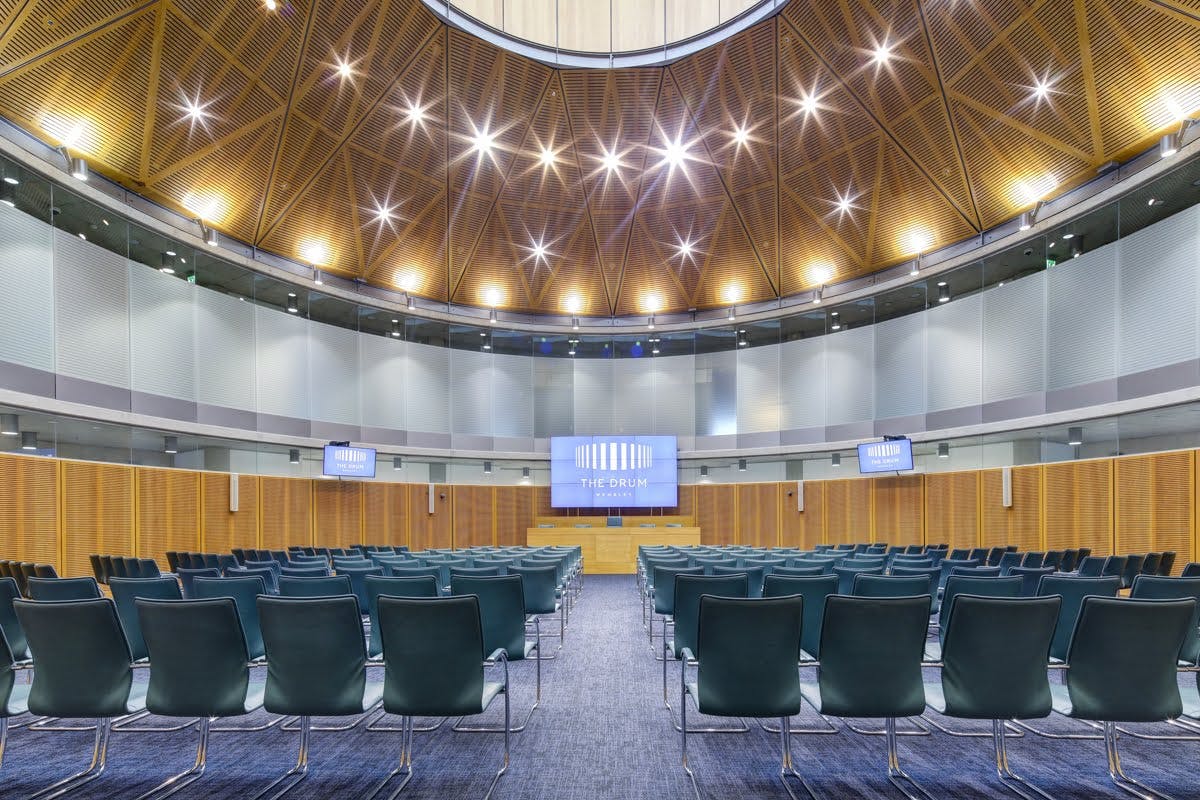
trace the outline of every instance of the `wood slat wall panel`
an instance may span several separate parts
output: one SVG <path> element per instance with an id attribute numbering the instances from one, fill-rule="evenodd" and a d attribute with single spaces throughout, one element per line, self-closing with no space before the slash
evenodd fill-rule
<path id="1" fill-rule="evenodd" d="M 362 483 L 355 481 L 341 481 L 319 480 L 313 482 L 314 514 L 314 541 L 319 546 L 338 547 L 345 548 L 362 543 L 361 517 L 362 511 Z"/>
<path id="2" fill-rule="evenodd" d="M 707 545 L 732 544 L 737 543 L 736 515 L 735 511 L 737 495 L 735 485 L 696 485 L 695 490 L 695 500 L 697 525 L 701 530 L 701 542 Z"/>
<path id="3" fill-rule="evenodd" d="M 261 523 L 259 548 L 281 550 L 293 545 L 313 545 L 312 508 L 312 489 L 313 481 L 305 479 L 295 479 L 261 476 L 260 481 L 261 511 Z"/>
<path id="4" fill-rule="evenodd" d="M 925 497 L 926 543 L 934 544 L 945 543 L 958 548 L 979 546 L 980 534 L 979 504 L 980 488 L 980 478 L 978 472 L 957 472 L 953 473 L 930 473 L 925 476 Z"/>
<path id="5" fill-rule="evenodd" d="M 1193 560 L 1195 480 L 1193 451 L 1124 457 L 1114 460 L 1115 512 L 1114 542 L 1117 553 L 1176 552 L 1175 573 L 1179 572 L 1184 564 Z"/>
<path id="6" fill-rule="evenodd" d="M 871 481 L 863 479 L 843 479 L 825 482 L 825 522 L 826 538 L 828 543 L 856 543 L 870 541 L 872 527 L 871 492 Z"/>
<path id="7" fill-rule="evenodd" d="M 737 538 L 739 543 L 760 547 L 779 547 L 779 530 L 780 526 L 779 495 L 781 485 L 776 483 L 764 483 L 760 484 L 737 484 Z"/>
<path id="8" fill-rule="evenodd" d="M 180 470 L 143 468 L 136 469 L 136 556 L 155 559 L 163 570 L 167 569 L 166 551 L 185 551 L 194 552 L 200 550 L 200 473 Z"/>
<path id="9" fill-rule="evenodd" d="M 500 546 L 525 545 L 527 541 L 527 529 L 534 525 L 534 511 L 536 487 L 514 486 L 497 486 L 495 492 L 496 544 Z"/>
<path id="10" fill-rule="evenodd" d="M 363 486 L 363 543 L 395 546 L 408 545 L 408 493 L 404 484 L 367 482 Z"/>
<path id="11" fill-rule="evenodd" d="M 453 546 L 453 518 L 450 500 L 451 487 L 446 485 L 432 485 L 435 496 L 435 514 L 429 515 L 428 510 L 429 486 L 424 484 L 407 484 L 409 516 L 409 546 L 413 551 L 431 548 L 449 548 Z"/>
<path id="12" fill-rule="evenodd" d="M 455 548 L 463 548 L 475 546 L 494 546 L 493 524 L 495 507 L 493 486 L 455 486 L 452 493 L 453 517 L 453 539 Z"/>
<path id="13" fill-rule="evenodd" d="M 88 556 L 92 553 L 122 555 L 132 555 L 134 551 L 133 524 L 134 469 L 126 466 L 83 462 L 63 461 L 62 469 L 63 514 L 62 518 L 63 544 L 63 562 L 59 571 L 64 576 L 92 575 Z"/>
<path id="14" fill-rule="evenodd" d="M 1012 467 L 1012 508 L 1002 507 L 1002 469 L 986 470 L 981 473 L 981 521 L 979 545 L 985 547 L 1016 545 L 1022 550 L 1043 550 L 1042 518 L 1041 511 L 1042 503 L 1041 466 Z"/>
<path id="15" fill-rule="evenodd" d="M 534 516 L 563 516 L 563 510 L 553 508 L 551 505 L 551 491 L 549 486 L 539 486 L 534 488 L 535 512 Z"/>
<path id="16" fill-rule="evenodd" d="M 59 462 L 52 459 L 4 455 L 0 459 L 0 528 L 0 558 L 51 564 L 61 572 L 58 523 L 59 513 Z"/>
<path id="17" fill-rule="evenodd" d="M 922 544 L 924 534 L 924 475 L 904 475 L 878 477 L 871 480 L 874 525 L 872 541 L 893 545 Z"/>
<path id="18" fill-rule="evenodd" d="M 202 519 L 201 548 L 204 552 L 227 553 L 234 547 L 257 547 L 259 519 L 259 476 L 249 475 L 238 475 L 238 512 L 229 512 L 229 495 L 230 477 L 219 473 L 201 473 Z"/>
<path id="19" fill-rule="evenodd" d="M 1056 550 L 1065 548 L 1090 547 L 1093 555 L 1110 555 L 1113 551 L 1113 459 L 1047 464 L 1043 466 L 1045 549 Z"/>
<path id="20" fill-rule="evenodd" d="M 787 493 L 795 490 L 796 485 L 793 481 L 780 484 L 780 490 L 782 497 L 780 545 L 784 547 L 797 547 L 810 549 L 816 544 L 825 542 L 824 515 L 824 481 L 804 481 L 804 512 L 798 511 L 796 494 L 789 497 Z"/>

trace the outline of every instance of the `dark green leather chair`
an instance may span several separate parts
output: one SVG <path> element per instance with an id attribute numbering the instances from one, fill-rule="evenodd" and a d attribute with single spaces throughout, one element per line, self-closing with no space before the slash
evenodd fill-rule
<path id="1" fill-rule="evenodd" d="M 353 595 L 351 579 L 346 575 L 295 577 L 284 575 L 279 578 L 279 597 L 321 597 L 347 595 Z"/>
<path id="2" fill-rule="evenodd" d="M 650 569 L 651 580 L 649 588 L 652 612 L 649 631 L 649 641 L 653 648 L 653 615 L 658 614 L 662 619 L 664 637 L 669 618 L 673 615 L 674 593 L 674 582 L 677 575 L 683 574 L 702 575 L 705 570 L 701 567 L 669 566 L 654 563 Z M 729 574 L 728 570 L 736 573 L 747 572 L 744 568 L 713 568 L 713 575 Z"/>
<path id="3" fill-rule="evenodd" d="M 358 599 L 360 606 L 360 613 L 365 616 L 368 612 L 368 602 L 365 585 L 365 579 L 369 576 L 384 576 L 384 567 L 369 566 L 371 562 L 367 562 L 368 566 L 335 566 L 334 574 L 338 576 L 344 576 L 349 578 L 354 596 Z"/>
<path id="4" fill-rule="evenodd" d="M 866 574 L 857 574 L 852 589 L 853 596 L 870 597 L 889 597 L 920 596 L 929 595 L 930 582 L 925 576 L 901 576 Z"/>
<path id="5" fill-rule="evenodd" d="M 239 577 L 196 577 L 193 582 L 193 599 L 211 599 L 221 597 L 230 597 L 235 600 L 241 624 L 246 640 L 248 656 L 252 660 L 262 659 L 265 652 L 258 612 L 257 598 L 267 592 L 260 575 Z"/>
<path id="6" fill-rule="evenodd" d="M 540 705 L 541 679 L 540 625 L 534 616 L 535 638 L 531 641 L 525 638 L 524 594 L 521 575 L 490 577 L 452 577 L 451 582 L 451 596 L 475 595 L 478 599 L 483 635 L 483 654 L 502 649 L 506 652 L 506 662 L 525 660 L 535 655 L 535 701 L 521 724 L 512 728 L 515 733 L 525 729 L 533 713 Z M 474 732 L 499 732 L 491 727 L 465 727 L 460 724 L 454 730 Z"/>
<path id="7" fill-rule="evenodd" d="M 1126 556 L 1126 561 L 1123 569 L 1121 573 L 1121 584 L 1123 589 L 1127 589 L 1131 587 L 1136 576 L 1141 574 L 1146 555 L 1144 554 L 1131 554 Z"/>
<path id="8" fill-rule="evenodd" d="M 267 673 L 264 706 L 270 713 L 299 716 L 300 720 L 300 747 L 296 765 L 256 795 L 256 799 L 269 795 L 275 800 L 295 787 L 307 774 L 311 717 L 363 715 L 382 699 L 382 684 L 367 682 L 367 660 L 358 600 L 352 595 L 316 598 L 283 598 L 260 595 L 257 599 L 257 613 L 260 620 L 267 659 Z M 283 788 L 271 794 L 281 783 Z"/>
<path id="9" fill-rule="evenodd" d="M 28 649 L 24 633 L 13 609 L 13 601 L 19 599 L 21 595 L 17 582 L 11 577 L 0 578 L 0 633 L 4 634 L 15 660 L 19 662 L 28 660 Z"/>
<path id="10" fill-rule="evenodd" d="M 709 574 L 716 577 L 734 575 L 745 575 L 749 583 L 749 598 L 761 598 L 763 585 L 766 577 L 763 572 L 763 567 L 747 566 L 745 567 L 712 567 Z M 690 571 L 679 574 L 692 574 Z"/>
<path id="11" fill-rule="evenodd" d="M 783 567 L 778 567 L 773 568 L 770 574 L 786 577 L 809 577 L 829 574 L 832 568 L 819 564 L 811 566 Z"/>
<path id="12" fill-rule="evenodd" d="M 831 575 L 835 562 L 830 559 L 803 557 L 789 558 L 789 568 L 794 569 L 805 569 L 818 568 L 822 570 L 820 574 Z"/>
<path id="13" fill-rule="evenodd" d="M 41 578 L 33 577 L 27 579 L 27 591 L 29 599 L 41 601 L 63 601 L 97 599 L 102 596 L 99 587 L 94 578 L 90 577 L 68 578 Z"/>
<path id="14" fill-rule="evenodd" d="M 1072 633 L 1084 598 L 1088 596 L 1116 597 L 1121 583 L 1117 577 L 1099 578 L 1080 577 L 1075 575 L 1046 575 L 1041 577 L 1038 589 L 1038 596 L 1060 596 L 1061 602 L 1054 634 L 1049 651 L 1050 658 L 1059 661 L 1065 660 Z"/>
<path id="15" fill-rule="evenodd" d="M 1046 576 L 1052 576 L 1056 574 L 1056 570 L 1052 567 L 1015 567 L 1009 570 L 1007 577 L 1016 577 L 1022 580 L 1020 595 L 1028 597 L 1037 596 L 1039 583 Z"/>
<path id="16" fill-rule="evenodd" d="M 764 583 L 764 599 L 799 595 L 803 597 L 803 623 L 800 636 L 802 661 L 811 661 L 819 658 L 821 630 L 826 598 L 837 593 L 839 576 L 825 575 L 814 577 L 789 577 L 772 575 Z"/>
<path id="17" fill-rule="evenodd" d="M 697 800 L 701 800 L 699 785 L 688 761 L 687 738 L 687 701 L 690 696 L 701 713 L 723 717 L 779 718 L 782 732 L 781 778 L 790 796 L 796 797 L 786 778 L 797 779 L 810 796 L 814 796 L 811 789 L 793 766 L 790 742 L 790 718 L 801 711 L 802 699 L 797 664 L 800 658 L 800 636 L 804 614 L 804 598 L 800 596 L 748 599 L 700 596 L 696 648 L 682 648 L 680 658 L 697 662 L 696 682 L 686 681 L 686 670 L 681 670 L 680 694 L 682 765 L 692 784 Z M 794 580 L 825 580 L 821 578 L 799 578 Z"/>
<path id="18" fill-rule="evenodd" d="M 820 714 L 847 717 L 883 718 L 887 748 L 889 781 L 908 796 L 913 797 L 904 784 L 912 786 L 921 794 L 927 794 L 900 766 L 897 747 L 896 718 L 921 715 L 925 706 L 921 667 L 930 608 L 930 597 L 873 598 L 833 595 L 826 599 L 820 650 L 820 665 L 817 684 L 805 683 L 800 686 L 804 697 Z"/>
<path id="19" fill-rule="evenodd" d="M 929 593 L 932 599 L 931 608 L 931 616 L 940 613 L 941 600 L 938 596 L 938 589 L 941 573 L 940 567 L 917 567 L 894 565 L 890 571 L 891 575 L 897 577 L 910 577 L 921 576 L 929 582 Z"/>
<path id="20" fill-rule="evenodd" d="M 433 566 L 387 566 L 385 574 L 389 576 L 402 577 L 413 577 L 432 576 L 437 583 L 440 592 L 444 592 L 446 585 L 441 582 L 441 571 L 439 567 Z"/>
<path id="21" fill-rule="evenodd" d="M 497 577 L 504 574 L 499 566 L 486 567 L 476 567 L 451 567 L 450 572 L 451 580 L 455 577 Z"/>
<path id="22" fill-rule="evenodd" d="M 837 593 L 845 595 L 851 595 L 855 579 L 859 574 L 876 575 L 882 575 L 884 570 L 883 565 L 846 566 L 844 561 L 843 565 L 835 566 L 832 570 L 839 580 Z"/>
<path id="23" fill-rule="evenodd" d="M 2 629 L 0 629 L 0 767 L 2 767 L 10 717 L 19 715 L 28 711 L 28 703 L 29 685 L 16 685 L 14 667 L 16 660 Z"/>
<path id="24" fill-rule="evenodd" d="M 140 598 L 166 600 L 182 600 L 180 588 L 177 579 L 166 577 L 158 578 L 112 578 L 108 584 L 134 661 L 142 661 L 148 657 L 147 647 L 141 630 L 135 599 Z"/>
<path id="25" fill-rule="evenodd" d="M 505 574 L 521 576 L 526 615 L 539 617 L 557 615 L 560 624 L 559 643 L 556 649 L 561 649 L 565 636 L 566 617 L 564 604 L 559 601 L 556 579 L 557 572 L 553 566 L 539 567 L 525 567 L 509 565 Z M 542 658 L 549 659 L 555 656 L 542 654 Z"/>
<path id="26" fill-rule="evenodd" d="M 960 593 L 954 600 L 954 610 L 945 633 L 940 682 L 926 683 L 925 692 L 929 707 L 943 715 L 958 718 L 991 720 L 995 763 L 1000 780 L 1020 796 L 1033 800 L 1021 787 L 1045 798 L 1045 793 L 1014 773 L 1008 765 L 1005 720 L 1047 717 L 1051 711 L 1051 696 L 1046 664 L 1062 600 L 1056 596 L 1033 598 L 987 597 Z"/>
<path id="27" fill-rule="evenodd" d="M 132 660 L 114 603 L 108 598 L 57 602 L 18 600 L 14 602 L 14 609 L 26 636 L 36 667 L 28 697 L 28 709 L 34 714 L 51 717 L 97 719 L 92 761 L 87 769 L 59 781 L 34 795 L 38 797 L 49 793 L 53 796 L 75 790 L 101 776 L 106 766 L 112 718 L 144 711 L 146 684 L 133 681 Z"/>
<path id="28" fill-rule="evenodd" d="M 180 582 L 182 595 L 183 599 L 192 599 L 194 591 L 194 580 L 198 578 L 216 578 L 221 577 L 220 571 L 216 569 L 206 568 L 199 568 L 195 569 L 191 568 L 180 567 L 176 574 Z"/>
<path id="29" fill-rule="evenodd" d="M 1120 789 L 1138 797 L 1163 796 L 1123 773 L 1120 761 L 1116 726 L 1117 722 L 1161 722 L 1179 717 L 1183 707 L 1177 680 L 1177 662 L 1196 612 L 1196 600 L 1152 600 L 1087 597 L 1083 603 L 1068 650 L 1066 685 L 1051 685 L 1054 711 L 1073 718 L 1096 721 L 1102 723 L 1110 778 Z"/>
<path id="30" fill-rule="evenodd" d="M 1179 655 L 1179 661 L 1189 665 L 1196 665 L 1200 660 L 1200 578 L 1164 577 L 1155 575 L 1143 574 L 1134 577 L 1129 597 L 1135 599 L 1192 599 L 1198 602 L 1196 615 L 1190 625 Z"/>
<path id="31" fill-rule="evenodd" d="M 386 712 L 401 716 L 403 729 L 399 766 L 385 777 L 367 799 L 375 798 L 396 776 L 404 778 L 388 800 L 394 800 L 412 778 L 413 721 L 416 716 L 460 717 L 484 713 L 497 696 L 504 696 L 504 759 L 483 799 L 488 800 L 509 764 L 511 716 L 507 652 L 502 647 L 487 652 L 479 598 L 473 595 L 423 599 L 383 596 L 377 601 L 385 664 L 383 707 Z M 503 682 L 485 681 L 484 667 L 494 663 L 503 666 Z M 468 580 L 498 580 L 481 578 Z"/>
<path id="32" fill-rule="evenodd" d="M 278 594 L 278 576 L 276 570 L 269 567 L 234 567 L 226 570 L 225 577 L 243 579 L 256 577 L 261 579 L 264 594 Z"/>
<path id="33" fill-rule="evenodd" d="M 675 580 L 675 619 L 674 637 L 664 641 L 664 654 L 668 657 L 663 660 L 663 701 L 669 712 L 671 708 L 668 697 L 667 664 L 668 660 L 680 660 L 680 668 L 685 671 L 688 663 L 682 660 L 682 651 L 686 648 L 694 652 L 699 649 L 697 643 L 700 599 L 703 595 L 747 599 L 749 591 L 749 577 L 744 573 L 721 576 L 691 575 L 678 575 Z M 689 732 L 724 732 L 740 730 L 736 728 L 710 728 L 706 729 L 694 729 Z"/>
<path id="34" fill-rule="evenodd" d="M 139 627 L 153 664 L 146 696 L 146 709 L 157 716 L 199 718 L 199 738 L 195 762 L 191 768 L 168 779 L 140 797 L 162 800 L 199 779 L 205 770 L 212 719 L 245 715 L 263 706 L 264 689 L 262 682 L 251 682 L 245 641 L 235 601 L 231 598 L 187 601 L 138 597 L 132 600 Z"/>
<path id="35" fill-rule="evenodd" d="M 365 584 L 368 600 L 368 609 L 370 624 L 370 631 L 368 645 L 368 658 L 375 659 L 382 655 L 382 642 L 378 621 L 378 598 L 384 596 L 411 598 L 434 598 L 440 595 L 436 578 L 432 576 L 401 577 L 372 575 L 366 577 Z"/>
<path id="36" fill-rule="evenodd" d="M 281 566 L 280 571 L 279 581 L 282 582 L 284 578 L 302 578 L 325 577 L 330 576 L 330 571 L 328 567 L 316 563 L 309 565 L 305 564 L 299 565 Z M 280 591 L 282 595 L 282 587 Z"/>
<path id="37" fill-rule="evenodd" d="M 1100 556 L 1083 555 L 1081 551 L 1076 572 L 1080 577 L 1101 577 L 1108 558 Z"/>

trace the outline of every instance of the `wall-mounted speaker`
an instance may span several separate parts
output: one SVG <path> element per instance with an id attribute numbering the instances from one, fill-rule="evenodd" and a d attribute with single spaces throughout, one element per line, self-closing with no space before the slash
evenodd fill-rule
<path id="1" fill-rule="evenodd" d="M 1013 504 L 1012 497 L 1012 472 L 1011 467 L 1002 467 L 1002 496 L 1001 498 L 1002 506 L 1006 508 L 1011 508 Z"/>
<path id="2" fill-rule="evenodd" d="M 796 484 L 797 510 L 802 513 L 805 507 L 804 492 L 804 480 L 799 480 Z"/>
<path id="3" fill-rule="evenodd" d="M 239 511 L 239 476 L 235 473 L 230 473 L 229 478 L 229 511 L 232 513 Z"/>
<path id="4" fill-rule="evenodd" d="M 435 514 L 436 508 L 436 488 L 435 484 L 431 483 L 428 486 L 427 494 L 428 498 L 428 514 L 432 515 Z"/>

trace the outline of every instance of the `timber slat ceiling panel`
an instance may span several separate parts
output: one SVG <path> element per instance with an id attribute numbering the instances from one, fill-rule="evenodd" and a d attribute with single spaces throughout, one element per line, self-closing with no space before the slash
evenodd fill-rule
<path id="1" fill-rule="evenodd" d="M 65 576 L 92 575 L 88 554 L 132 555 L 134 551 L 134 469 L 126 466 L 81 462 L 63 461 L 62 470 L 64 559 L 59 573 Z"/>
<path id="2" fill-rule="evenodd" d="M 4 476 L 0 486 L 0 559 L 52 564 L 60 570 L 58 542 L 58 463 L 51 459 L 6 455 L 0 457 L 0 475 Z"/>

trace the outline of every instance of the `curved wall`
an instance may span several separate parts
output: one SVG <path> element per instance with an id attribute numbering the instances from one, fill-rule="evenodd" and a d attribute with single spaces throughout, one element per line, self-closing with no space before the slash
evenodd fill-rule
<path id="1" fill-rule="evenodd" d="M 1039 273 L 889 321 L 808 339 L 682 356 L 594 359 L 512 355 L 434 346 L 323 324 L 187 282 L 110 252 L 4 205 L 0 208 L 0 387 L 26 396 L 29 406 L 46 397 L 187 424 L 213 425 L 262 436 L 353 440 L 392 449 L 435 448 L 520 454 L 545 453 L 551 435 L 596 433 L 675 434 L 683 452 L 796 447 L 886 434 L 946 430 L 1075 410 L 1084 418 L 1089 407 L 1200 386 L 1200 207 L 1196 206 L 1120 240 Z"/>

